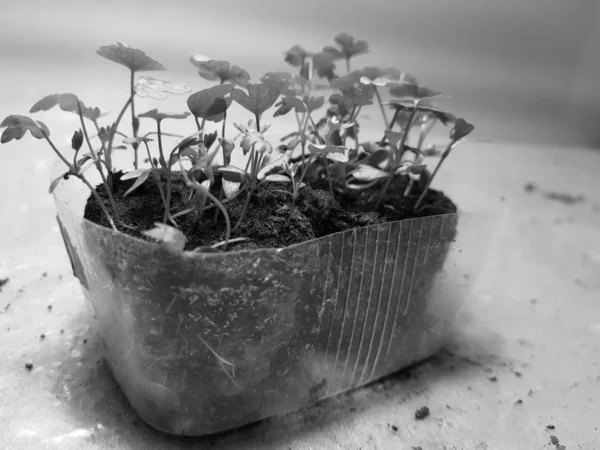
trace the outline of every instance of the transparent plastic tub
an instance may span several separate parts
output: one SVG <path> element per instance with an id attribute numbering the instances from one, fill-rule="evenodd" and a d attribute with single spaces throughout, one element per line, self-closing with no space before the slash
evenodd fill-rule
<path id="1" fill-rule="evenodd" d="M 273 249 L 188 255 L 169 253 L 158 246 L 100 226 L 82 218 L 85 201 L 90 194 L 82 183 L 70 180 L 55 190 L 57 217 L 75 276 L 80 280 L 84 295 L 92 307 L 108 364 L 133 408 L 149 425 L 170 434 L 199 436 L 225 431 L 274 415 L 287 413 L 325 398 L 362 386 L 430 356 L 441 348 L 452 331 L 452 326 L 482 267 L 497 223 L 488 213 L 458 213 L 395 222 L 346 231 L 282 249 Z"/>

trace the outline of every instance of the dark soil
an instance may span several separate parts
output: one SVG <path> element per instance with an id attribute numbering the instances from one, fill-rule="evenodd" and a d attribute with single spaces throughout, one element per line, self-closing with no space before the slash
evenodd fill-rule
<path id="1" fill-rule="evenodd" d="M 252 195 L 248 209 L 240 227 L 232 233 L 230 239 L 245 238 L 250 240 L 229 245 L 227 250 L 235 250 L 285 247 L 346 230 L 403 219 L 436 215 L 457 212 L 457 207 L 441 191 L 429 190 L 417 214 L 413 214 L 413 207 L 420 193 L 417 188 L 409 197 L 402 197 L 407 180 L 399 177 L 392 182 L 385 200 L 377 211 L 372 211 L 373 199 L 382 188 L 377 185 L 369 191 L 361 191 L 361 195 L 342 193 L 336 193 L 336 203 L 331 201 L 327 183 L 314 183 L 301 189 L 295 205 L 291 205 L 291 196 L 273 191 L 290 189 L 285 183 L 269 183 L 262 186 Z M 117 228 L 128 235 L 148 240 L 141 232 L 153 228 L 155 222 L 163 222 L 164 208 L 156 181 L 151 178 L 125 198 L 124 194 L 136 180 L 121 180 L 122 171 L 113 176 L 115 198 L 117 202 Z M 215 223 L 215 208 L 211 207 L 200 218 L 195 211 L 176 218 L 179 228 L 187 237 L 186 251 L 224 241 L 226 228 L 224 216 L 219 212 Z M 194 206 L 192 202 L 188 202 L 191 192 L 185 185 L 179 174 L 173 174 L 172 215 Z M 90 195 L 85 208 L 84 217 L 93 222 L 110 227 L 94 197 Z M 243 208 L 246 197 L 244 193 L 226 204 L 232 227 L 236 224 Z M 211 192 L 218 197 L 221 187 L 220 180 L 217 176 Z M 110 209 L 104 186 L 99 184 L 97 191 Z"/>
<path id="2" fill-rule="evenodd" d="M 422 420 L 426 418 L 430 415 L 430 409 L 426 406 L 424 406 L 420 408 L 415 412 L 415 418 L 418 420 Z"/>
<path id="3" fill-rule="evenodd" d="M 9 282 L 9 278 L 3 278 L 5 279 L 0 279 L 0 292 L 2 292 L 2 288 Z"/>
<path id="4" fill-rule="evenodd" d="M 33 368 L 33 364 L 29 362 L 25 364 L 25 368 L 29 371 L 31 371 Z"/>

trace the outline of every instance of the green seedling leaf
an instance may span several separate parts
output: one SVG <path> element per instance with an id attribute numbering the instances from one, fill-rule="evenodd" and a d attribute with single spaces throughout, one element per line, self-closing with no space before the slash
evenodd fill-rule
<path id="1" fill-rule="evenodd" d="M 83 133 L 81 129 L 75 131 L 72 137 L 71 141 L 71 145 L 72 149 L 76 151 L 76 152 L 80 150 L 83 144 L 83 137 L 84 139 Z"/>
<path id="2" fill-rule="evenodd" d="M 193 147 L 190 146 L 185 148 L 179 152 L 179 157 L 182 158 L 186 157 L 190 159 L 191 161 L 195 163 L 199 157 L 198 151 Z"/>
<path id="3" fill-rule="evenodd" d="M 43 111 L 47 111 L 57 105 L 59 106 L 61 110 L 78 115 L 79 114 L 78 101 L 81 106 L 83 117 L 88 119 L 91 121 L 95 121 L 101 117 L 105 116 L 108 113 L 102 113 L 98 107 L 94 108 L 88 107 L 82 102 L 78 98 L 75 94 L 69 93 L 65 93 L 63 94 L 51 94 L 41 99 L 32 106 L 29 112 L 32 113 Z"/>
<path id="4" fill-rule="evenodd" d="M 365 165 L 361 164 L 357 168 L 353 170 L 350 174 L 355 179 L 359 181 L 370 181 L 388 177 L 391 175 L 387 172 L 376 168 L 369 165 Z"/>
<path id="5" fill-rule="evenodd" d="M 225 157 L 230 158 L 231 158 L 233 150 L 235 149 L 235 142 L 232 140 L 219 138 L 219 143 L 220 143 L 225 155 Z"/>
<path id="6" fill-rule="evenodd" d="M 194 201 L 194 206 L 199 215 L 202 216 L 206 205 L 206 202 L 211 183 L 211 180 L 206 180 L 199 184 L 195 186 L 196 191 Z"/>
<path id="7" fill-rule="evenodd" d="M 259 116 L 271 107 L 280 95 L 280 91 L 276 85 L 260 83 L 258 84 L 248 84 L 246 87 L 248 91 L 248 94 L 241 90 L 236 88 L 231 92 L 231 96 L 236 102 L 255 115 Z"/>
<path id="8" fill-rule="evenodd" d="M 456 121 L 451 131 L 449 136 L 451 140 L 456 141 L 460 140 L 468 135 L 473 131 L 475 127 L 464 119 L 459 117 Z"/>
<path id="9" fill-rule="evenodd" d="M 319 109 L 324 106 L 325 102 L 325 98 L 324 96 L 321 96 L 317 97 L 310 97 L 306 102 L 306 106 L 309 112 L 310 113 L 311 113 Z"/>
<path id="10" fill-rule="evenodd" d="M 215 171 L 222 173 L 227 180 L 237 182 L 241 182 L 245 180 L 249 175 L 243 170 L 235 166 L 229 165 L 228 166 L 224 166 L 216 168 Z"/>
<path id="11" fill-rule="evenodd" d="M 165 70 L 167 69 L 154 59 L 147 55 L 141 50 L 128 46 L 124 43 L 118 41 L 116 45 L 103 46 L 97 50 L 97 54 L 109 60 L 117 63 L 129 68 L 132 72 L 153 71 Z"/>
<path id="12" fill-rule="evenodd" d="M 397 147 L 398 144 L 402 139 L 403 134 L 388 129 L 388 130 L 385 131 L 385 137 L 389 143 L 395 147 Z"/>
<path id="13" fill-rule="evenodd" d="M 312 55 L 299 45 L 295 45 L 295 46 L 286 52 L 285 51 L 285 56 L 284 60 L 286 62 L 294 67 L 301 67 L 304 63 L 307 57 Z"/>
<path id="14" fill-rule="evenodd" d="M 302 100 L 296 97 L 291 95 L 287 95 L 281 99 L 281 101 L 274 105 L 279 107 L 273 115 L 274 117 L 283 116 L 290 112 L 293 108 L 298 112 L 305 112 L 306 108 Z"/>
<path id="15" fill-rule="evenodd" d="M 123 139 L 122 143 L 126 145 L 131 145 L 144 142 L 148 143 L 153 141 L 154 140 L 146 136 L 141 136 L 143 137 L 130 137 Z"/>
<path id="16" fill-rule="evenodd" d="M 374 85 L 380 87 L 385 87 L 391 83 L 399 81 L 401 77 L 401 73 L 399 70 L 392 68 L 381 69 L 377 67 L 366 67 L 362 70 L 363 74 L 360 78 L 360 83 L 366 85 Z"/>
<path id="17" fill-rule="evenodd" d="M 290 183 L 292 182 L 291 178 L 285 175 L 277 174 L 272 174 L 274 175 L 269 175 L 264 178 L 264 181 L 273 182 L 281 182 Z"/>
<path id="18" fill-rule="evenodd" d="M 222 84 L 198 92 L 193 94 L 188 98 L 187 103 L 189 109 L 194 116 L 218 123 L 224 118 L 224 114 L 232 103 L 232 98 L 227 95 L 233 90 L 233 85 L 229 84 Z"/>
<path id="19" fill-rule="evenodd" d="M 149 77 L 148 78 L 140 76 L 135 86 L 135 92 L 140 97 L 147 98 L 147 97 L 158 100 L 163 100 L 168 98 L 168 94 L 172 94 L 179 95 L 192 92 L 192 89 L 188 86 L 184 84 L 177 84 Z"/>
<path id="20" fill-rule="evenodd" d="M 156 222 L 153 229 L 141 232 L 146 236 L 160 241 L 165 248 L 173 252 L 179 252 L 183 251 L 187 239 L 181 231 L 173 227 L 160 222 Z"/>
<path id="21" fill-rule="evenodd" d="M 420 165 L 414 164 L 410 162 L 407 162 L 397 167 L 394 173 L 399 175 L 406 174 L 420 175 L 425 169 L 427 165 Z"/>
<path id="22" fill-rule="evenodd" d="M 191 135 L 184 138 L 178 145 L 179 150 L 180 152 L 184 150 L 189 147 L 197 146 L 203 142 L 203 131 L 201 130 L 196 132 Z"/>
<path id="23" fill-rule="evenodd" d="M 389 86 L 389 91 L 392 96 L 403 99 L 414 100 L 420 100 L 431 99 L 444 96 L 443 94 L 437 91 L 416 84 L 408 83 L 391 83 Z"/>
<path id="24" fill-rule="evenodd" d="M 236 65 L 232 65 L 227 61 L 215 60 L 211 60 L 201 55 L 191 55 L 189 59 L 192 64 L 199 69 L 198 73 L 200 77 L 210 81 L 219 81 L 221 84 L 226 83 L 243 86 L 247 85 L 250 79 L 250 75 L 243 69 Z"/>
<path id="25" fill-rule="evenodd" d="M 294 83 L 294 77 L 288 72 L 268 72 L 259 80 L 265 84 L 270 84 L 278 86 L 281 93 L 283 93 L 291 87 Z"/>
<path id="26" fill-rule="evenodd" d="M 349 157 L 344 153 L 335 153 L 329 152 L 331 153 L 327 153 L 326 157 L 331 160 L 335 162 L 337 162 L 344 163 L 349 161 Z"/>
<path id="27" fill-rule="evenodd" d="M 6 143 L 15 140 L 20 140 L 24 135 L 28 130 L 32 136 L 37 139 L 43 139 L 47 136 L 50 136 L 50 132 L 46 125 L 40 121 L 35 121 L 29 117 L 18 115 L 8 115 L 0 124 L 0 128 L 6 128 L 3 133 L 0 139 L 0 143 Z"/>
<path id="28" fill-rule="evenodd" d="M 341 48 L 342 52 L 346 58 L 351 58 L 357 55 L 366 53 L 369 51 L 369 47 L 367 41 L 363 40 L 357 40 L 352 36 L 347 33 L 340 33 L 333 39 Z"/>
<path id="29" fill-rule="evenodd" d="M 167 113 L 159 112 L 156 108 L 143 113 L 138 115 L 139 118 L 150 118 L 155 120 L 159 122 L 165 119 L 185 119 L 190 116 L 190 112 L 176 113 Z"/>
<path id="30" fill-rule="evenodd" d="M 320 78 L 324 78 L 330 81 L 335 78 L 334 72 L 336 67 L 334 62 L 335 58 L 329 53 L 325 52 L 321 52 L 314 55 L 312 59 L 313 61 L 313 67 L 315 71 Z"/>
<path id="31" fill-rule="evenodd" d="M 128 195 L 144 183 L 147 179 L 154 169 L 140 169 L 129 172 L 125 174 L 120 179 L 125 180 L 133 178 L 137 178 L 133 185 L 125 192 L 124 196 Z"/>
<path id="32" fill-rule="evenodd" d="M 203 142 L 206 149 L 210 149 L 214 143 L 217 139 L 218 134 L 217 130 L 212 133 L 205 133 L 203 138 Z"/>
<path id="33" fill-rule="evenodd" d="M 391 153 L 387 150 L 383 149 L 378 149 L 369 155 L 362 163 L 363 164 L 372 166 L 381 170 L 389 172 L 393 166 L 393 161 Z"/>
<path id="34" fill-rule="evenodd" d="M 309 151 L 314 154 L 321 154 L 338 153 L 345 154 L 345 148 L 341 146 L 337 146 L 329 144 L 309 144 L 308 147 Z"/>
<path id="35" fill-rule="evenodd" d="M 331 86 L 342 91 L 356 87 L 359 85 L 361 76 L 364 76 L 364 72 L 361 70 L 355 70 L 342 77 L 336 79 L 331 81 Z"/>

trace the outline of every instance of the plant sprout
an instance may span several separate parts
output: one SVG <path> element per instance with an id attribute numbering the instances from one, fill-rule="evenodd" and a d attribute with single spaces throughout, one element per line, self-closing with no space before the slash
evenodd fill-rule
<path id="1" fill-rule="evenodd" d="M 416 203 L 414 207 L 414 212 L 418 211 L 419 207 L 425 196 L 434 178 L 443 162 L 448 156 L 453 148 L 474 130 L 474 125 L 459 117 L 456 121 L 454 126 L 449 134 L 450 141 L 443 153 L 426 185 Z"/>
<path id="2" fill-rule="evenodd" d="M 212 251 L 247 238 L 230 238 L 247 217 L 252 197 L 261 188 L 290 195 L 292 213 L 304 188 L 328 190 L 331 203 L 342 201 L 344 192 L 368 198 L 370 210 L 378 211 L 389 193 L 394 179 L 404 192 L 394 193 L 397 199 L 403 195 L 409 201 L 418 196 L 413 210 L 418 212 L 435 176 L 453 148 L 474 130 L 473 125 L 438 106 L 434 101 L 443 97 L 440 92 L 420 85 L 414 76 L 394 68 L 367 67 L 351 71 L 351 61 L 369 51 L 368 43 L 341 32 L 334 38 L 335 46 L 326 46 L 319 52 L 312 52 L 297 44 L 284 53 L 284 61 L 294 68 L 294 72 L 268 71 L 255 83 L 246 70 L 229 62 L 196 54 L 188 57 L 203 82 L 213 82 L 213 86 L 194 92 L 186 85 L 144 76 L 135 77 L 140 72 L 167 70 L 144 52 L 120 42 L 99 48 L 97 54 L 129 69 L 129 95 L 114 121 L 103 123 L 108 113 L 86 105 L 73 93 L 48 94 L 32 106 L 30 114 L 48 111 L 55 107 L 78 116 L 79 122 L 70 139 L 70 149 L 60 150 L 50 138 L 50 131 L 44 123 L 22 115 L 10 115 L 1 122 L 1 143 L 19 140 L 28 133 L 37 139 L 46 141 L 65 166 L 65 172 L 50 183 L 49 192 L 54 192 L 61 182 L 72 177 L 80 179 L 91 191 L 112 229 L 129 226 L 118 216 L 120 198 L 115 194 L 113 154 L 116 150 L 134 150 L 133 168 L 121 175 L 121 181 L 133 180 L 122 196 L 132 196 L 150 177 L 156 182 L 164 209 L 163 220 L 143 235 L 157 240 L 170 251 L 181 253 L 187 242 L 175 219 L 196 211 L 198 221 L 207 220 L 205 212 L 215 207 L 214 223 L 222 212 L 225 222 L 224 240 L 210 246 L 201 246 L 196 251 Z M 360 142 L 361 111 L 377 102 L 383 121 L 383 133 L 379 142 Z M 187 93 L 187 112 L 167 113 L 155 108 L 136 115 L 135 96 L 158 100 Z M 437 122 L 450 127 L 449 140 L 432 174 L 426 169 L 425 158 L 436 153 L 437 145 L 424 146 Z M 273 145 L 265 134 L 271 125 L 264 123 L 264 114 L 271 110 L 274 119 L 292 114 L 295 119 L 295 129 L 281 138 L 282 145 Z M 186 137 L 164 130 L 164 120 L 188 120 L 194 120 L 196 130 Z M 250 116 L 247 124 L 233 123 L 237 136 L 228 135 L 227 121 L 230 107 L 236 107 Z M 182 200 L 183 208 L 172 201 L 175 183 L 187 186 Z M 237 200 L 241 208 L 235 224 L 231 224 L 227 204 Z M 122 119 L 131 107 L 132 134 L 120 132 Z M 85 175 L 91 167 L 100 174 L 101 185 L 94 187 Z M 140 134 L 141 119 L 154 119 L 155 128 Z M 246 158 L 245 168 L 232 164 L 235 151 L 240 151 Z M 327 96 L 318 94 L 318 78 L 332 90 Z M 140 167 L 138 152 L 141 145 L 145 150 L 148 167 Z M 344 60 L 347 72 L 341 77 L 336 74 L 336 62 Z M 181 139 L 171 148 L 166 148 L 166 137 Z M 383 87 L 387 89 L 392 100 L 383 102 Z M 414 143 L 408 141 L 416 128 L 419 132 Z M 288 184 L 290 190 L 279 189 L 274 183 Z M 183 161 L 191 163 L 191 167 L 183 168 Z M 220 151 L 223 162 L 216 162 Z M 207 127 L 219 128 L 209 133 Z M 388 121 L 388 110 L 394 115 Z"/>

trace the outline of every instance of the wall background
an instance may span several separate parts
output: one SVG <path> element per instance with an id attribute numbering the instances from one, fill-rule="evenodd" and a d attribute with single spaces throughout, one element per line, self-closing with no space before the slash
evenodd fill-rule
<path id="1" fill-rule="evenodd" d="M 516 140 L 541 143 L 600 145 L 600 2 L 593 0 L 404 0 L 335 1 L 311 0 L 283 2 L 275 0 L 247 1 L 133 0 L 109 1 L 29 0 L 10 3 L 5 0 L 0 16 L 0 114 L 25 113 L 38 98 L 53 92 L 76 92 L 86 103 L 116 109 L 113 101 L 121 102 L 126 92 L 126 72 L 94 54 L 97 47 L 120 41 L 143 49 L 170 69 L 162 78 L 191 83 L 194 90 L 206 87 L 187 60 L 188 53 L 201 53 L 217 59 L 228 59 L 257 76 L 270 69 L 287 70 L 281 52 L 297 43 L 316 51 L 330 43 L 335 33 L 346 31 L 370 42 L 373 52 L 356 61 L 357 65 L 379 64 L 392 65 L 415 74 L 423 82 L 452 95 L 454 110 L 471 118 L 478 126 L 478 138 L 498 140 Z"/>

